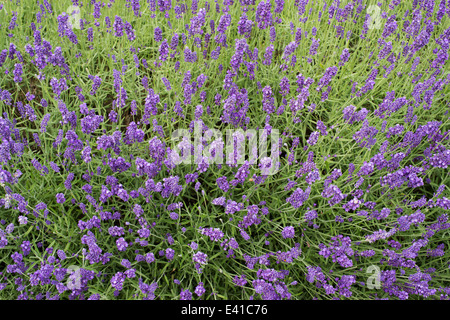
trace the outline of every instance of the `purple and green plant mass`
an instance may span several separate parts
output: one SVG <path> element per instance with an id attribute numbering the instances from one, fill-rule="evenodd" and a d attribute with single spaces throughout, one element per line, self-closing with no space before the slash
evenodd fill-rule
<path id="1" fill-rule="evenodd" d="M 450 114 L 450 0 L 421 1 L 295 0 L 157 0 L 4 0 L 0 6 L 0 300 L 174 300 L 311 300 L 398 300 L 450 300 L 450 220 Z M 226 153 L 226 161 L 210 161 Z M 176 140 L 173 132 L 185 132 Z M 225 140 L 227 130 L 233 134 Z"/>

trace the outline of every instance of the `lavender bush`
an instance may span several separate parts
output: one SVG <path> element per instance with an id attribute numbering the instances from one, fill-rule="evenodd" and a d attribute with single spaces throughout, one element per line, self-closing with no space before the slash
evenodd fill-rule
<path id="1" fill-rule="evenodd" d="M 450 154 L 449 90 L 450 0 L 412 1 L 234 0 L 205 1 L 139 0 L 71 1 L 11 0 L 0 2 L 0 298 L 25 300 L 124 299 L 449 299 L 450 180 L 449 176 Z M 198 162 L 176 163 L 201 149 L 218 152 L 224 141 L 206 138 L 207 129 L 280 132 L 279 139 L 268 143 L 279 160 L 271 161 L 270 152 L 257 163 L 250 162 L 253 150 L 231 157 L 231 162 L 213 163 L 201 155 Z M 193 139 L 172 140 L 172 133 L 182 128 L 192 135 L 197 124 L 204 136 L 195 146 Z M 249 142 L 250 135 L 234 134 L 232 143 Z M 276 165 L 275 174 L 266 173 Z"/>

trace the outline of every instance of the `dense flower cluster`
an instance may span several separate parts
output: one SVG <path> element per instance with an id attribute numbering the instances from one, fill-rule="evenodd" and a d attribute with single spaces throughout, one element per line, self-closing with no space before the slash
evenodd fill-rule
<path id="1" fill-rule="evenodd" d="M 0 52 L 0 204 L 0 299 L 39 300 L 73 300 L 178 298 L 182 300 L 227 298 L 270 299 L 450 299 L 448 233 L 450 144 L 449 95 L 450 2 L 442 0 L 404 2 L 394 0 L 369 6 L 361 0 L 287 1 L 280 0 L 170 1 L 62 1 L 62 7 L 74 6 L 84 13 L 78 22 L 49 0 L 4 1 L 0 6 L 0 37 L 4 40 Z M 372 278 L 369 270 L 379 270 Z"/>

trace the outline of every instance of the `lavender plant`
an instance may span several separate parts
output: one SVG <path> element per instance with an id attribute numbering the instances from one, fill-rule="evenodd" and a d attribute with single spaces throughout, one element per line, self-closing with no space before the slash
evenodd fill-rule
<path id="1" fill-rule="evenodd" d="M 0 4 L 0 298 L 24 300 L 173 299 L 274 299 L 417 299 L 449 300 L 450 276 L 448 211 L 450 207 L 449 90 L 450 1 L 403 1 L 271 0 L 177 1 L 173 0 L 57 1 L 8 0 Z M 269 142 L 279 161 L 249 149 L 242 155 L 232 154 L 230 162 L 213 163 L 208 160 L 225 149 L 225 141 L 207 134 L 216 130 L 223 133 L 228 129 L 234 130 L 233 143 L 251 142 L 250 130 L 280 131 L 279 140 Z M 72 25 L 67 7 L 79 8 L 79 29 Z M 189 138 L 173 139 L 175 130 L 184 130 Z M 203 137 L 196 143 L 192 136 L 197 125 Z M 269 169 L 277 167 L 275 174 L 267 174 Z M 189 157 L 199 160 L 183 163 Z"/>

